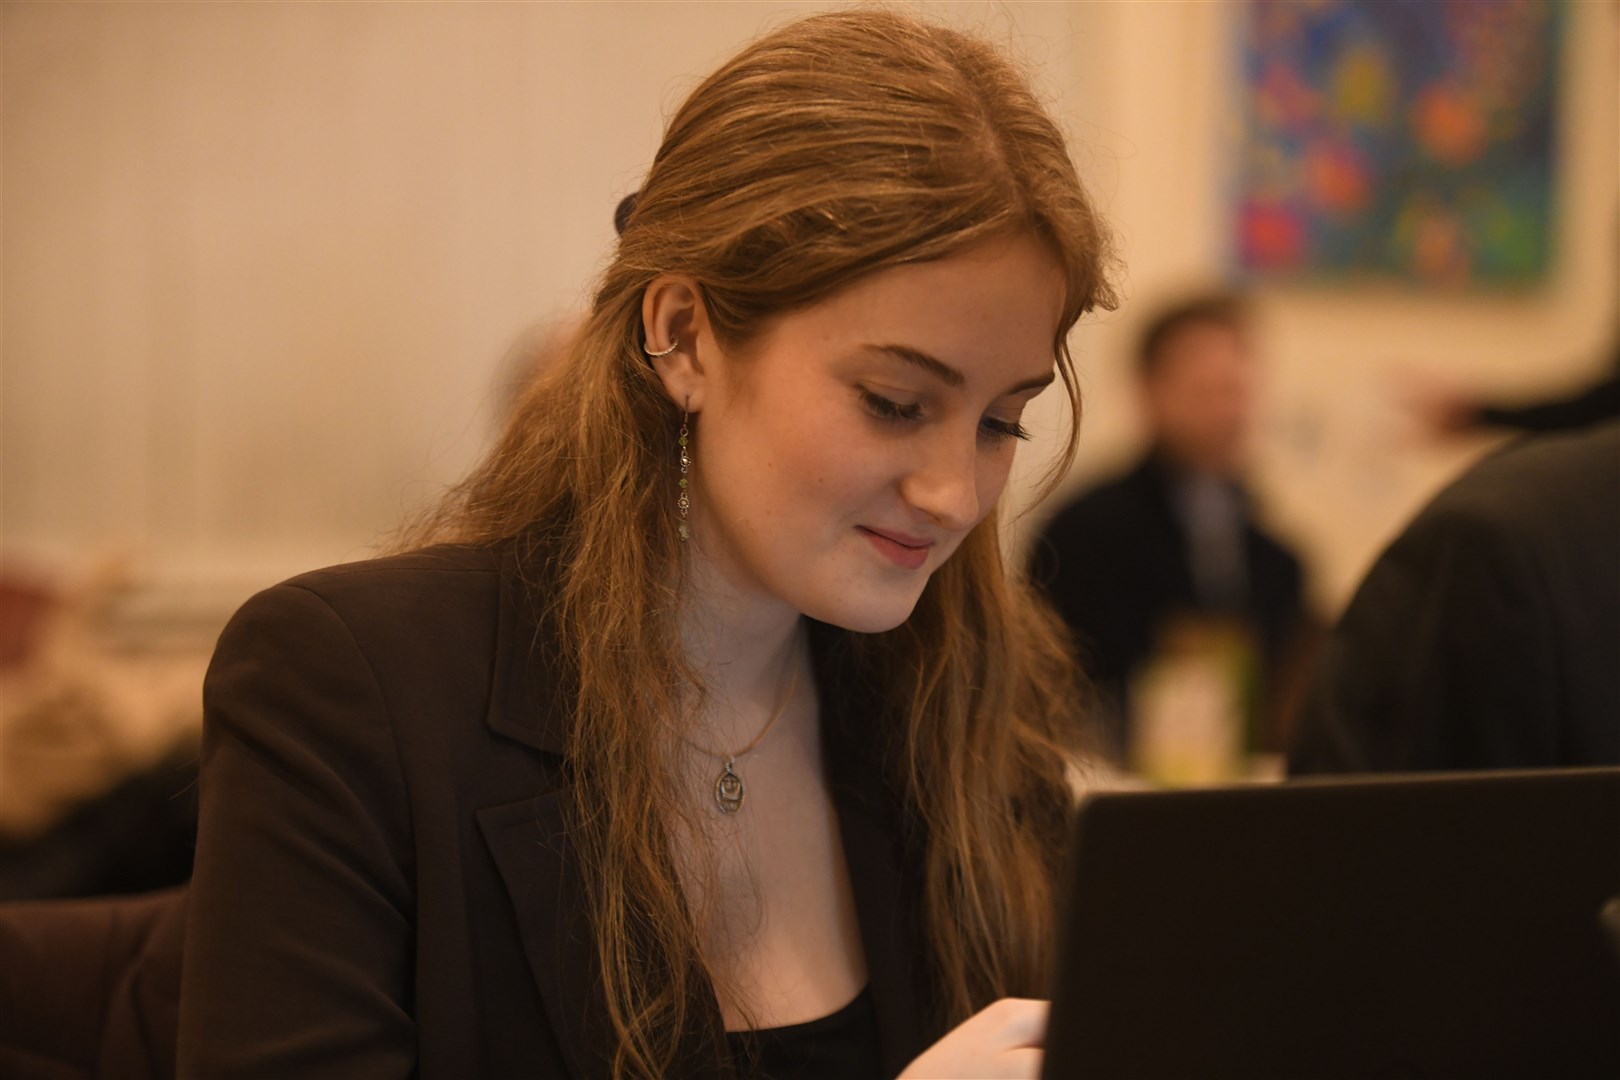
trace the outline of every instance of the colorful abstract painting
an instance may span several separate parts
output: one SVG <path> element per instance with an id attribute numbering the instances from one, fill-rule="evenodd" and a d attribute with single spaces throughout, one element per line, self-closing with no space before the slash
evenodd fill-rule
<path id="1" fill-rule="evenodd" d="M 1443 286 L 1528 283 L 1545 274 L 1550 257 L 1560 4 L 1550 0 L 1257 0 L 1248 5 L 1244 41 L 1244 131 L 1238 177 L 1235 248 L 1242 269 L 1268 278 L 1391 277 Z"/>

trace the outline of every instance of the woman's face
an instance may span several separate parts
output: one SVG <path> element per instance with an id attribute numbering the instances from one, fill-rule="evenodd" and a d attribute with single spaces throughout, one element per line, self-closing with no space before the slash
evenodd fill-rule
<path id="1" fill-rule="evenodd" d="M 708 338 L 701 359 L 701 412 L 692 419 L 692 532 L 698 551 L 744 600 L 774 601 L 822 621 L 864 633 L 891 629 L 909 617 L 929 577 L 994 506 L 1008 478 L 1025 406 L 1054 378 L 1053 345 L 1064 298 L 1063 276 L 1055 258 L 1033 237 L 999 241 L 954 257 L 879 271 L 825 301 L 780 318 L 741 356 L 729 356 Z"/>

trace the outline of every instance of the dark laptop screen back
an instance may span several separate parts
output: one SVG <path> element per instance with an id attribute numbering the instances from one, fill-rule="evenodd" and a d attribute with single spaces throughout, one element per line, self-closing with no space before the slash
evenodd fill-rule
<path id="1" fill-rule="evenodd" d="M 1620 893 L 1620 768 L 1322 781 L 1209 791 L 1113 793 L 1087 799 L 1078 818 L 1045 1066 L 1046 1077 L 1620 1075 L 1620 952 L 1605 932 L 1599 909 Z"/>

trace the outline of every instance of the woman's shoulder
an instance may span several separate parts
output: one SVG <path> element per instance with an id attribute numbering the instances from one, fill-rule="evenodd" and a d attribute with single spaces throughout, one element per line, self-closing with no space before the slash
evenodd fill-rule
<path id="1" fill-rule="evenodd" d="M 360 650 L 374 666 L 398 659 L 408 664 L 473 650 L 481 664 L 494 645 L 503 616 L 517 590 L 517 574 L 509 549 L 502 545 L 441 545 L 420 550 L 337 565 L 300 574 L 256 594 L 239 609 L 221 639 L 222 652 L 244 643 L 257 649 L 268 639 L 284 639 L 301 646 L 300 652 L 329 654 L 334 642 Z"/>
<path id="2" fill-rule="evenodd" d="M 284 710 L 278 724 L 311 724 L 323 731 L 330 727 L 330 703 L 343 701 L 356 708 L 379 708 L 397 734 L 432 728 L 443 734 L 445 716 L 526 715 L 535 711 L 535 698 L 551 684 L 534 662 L 538 629 L 524 600 L 528 587 L 510 547 L 456 545 L 344 564 L 303 574 L 266 589 L 245 602 L 220 635 L 204 694 L 218 722 L 228 707 L 248 702 L 259 708 L 267 699 L 297 691 L 312 699 Z M 464 730 L 484 731 L 482 722 Z"/>
<path id="3" fill-rule="evenodd" d="M 509 547 L 497 544 L 444 544 L 408 552 L 339 564 L 301 573 L 257 594 L 243 609 L 274 607 L 294 593 L 327 607 L 345 621 L 356 619 L 366 622 L 399 618 L 411 622 L 449 619 L 453 621 L 493 613 L 503 591 L 503 583 L 516 574 Z"/>
<path id="4" fill-rule="evenodd" d="M 476 587 L 476 583 L 468 578 L 485 577 L 498 578 L 510 561 L 509 546 L 501 544 L 442 544 L 401 553 L 338 564 L 298 574 L 277 586 L 300 588 L 324 597 L 347 597 L 376 592 L 396 593 L 398 589 Z"/>

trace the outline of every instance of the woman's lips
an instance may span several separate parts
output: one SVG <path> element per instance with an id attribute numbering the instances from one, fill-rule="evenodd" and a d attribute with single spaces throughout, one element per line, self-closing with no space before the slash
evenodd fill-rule
<path id="1" fill-rule="evenodd" d="M 859 528 L 877 550 L 895 564 L 908 569 L 919 569 L 927 560 L 932 546 L 932 541 L 903 534 L 877 530 L 864 526 Z"/>

